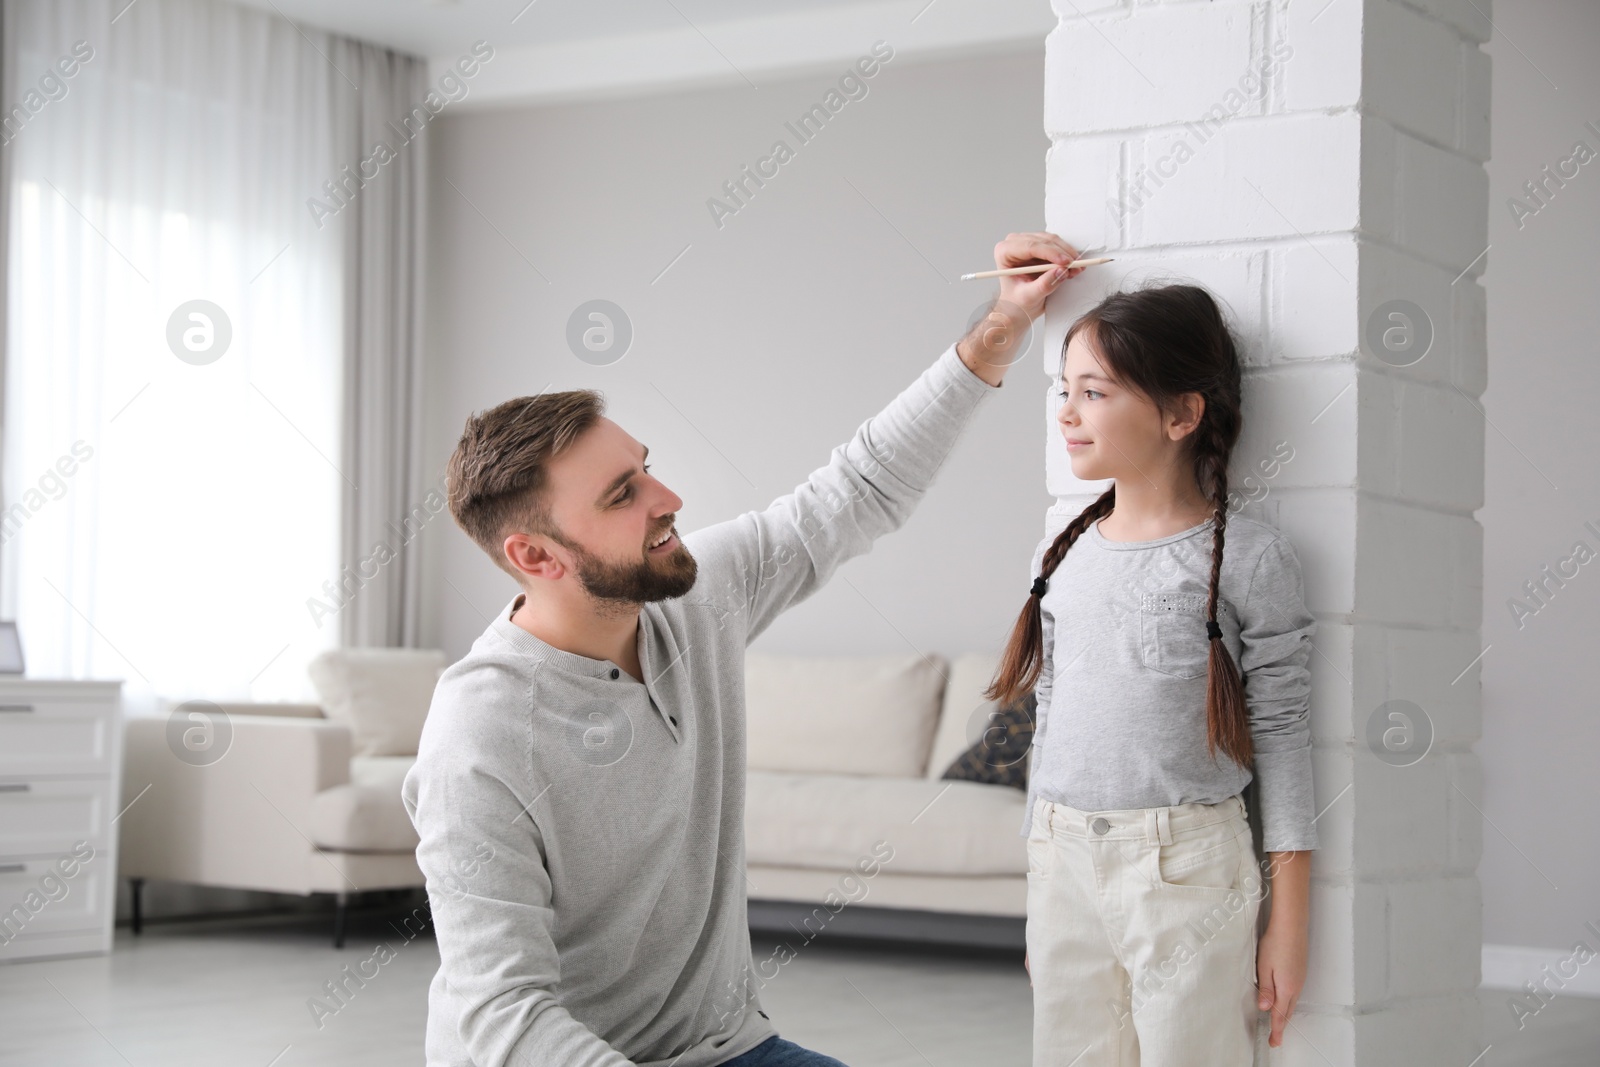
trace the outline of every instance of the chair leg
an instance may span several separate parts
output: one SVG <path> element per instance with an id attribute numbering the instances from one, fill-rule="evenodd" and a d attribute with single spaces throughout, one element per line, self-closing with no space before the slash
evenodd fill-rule
<path id="1" fill-rule="evenodd" d="M 142 892 L 145 879 L 138 877 L 129 878 L 131 901 L 131 927 L 133 935 L 140 935 L 142 931 Z"/>
<path id="2" fill-rule="evenodd" d="M 336 895 L 333 934 L 333 945 L 335 949 L 342 949 L 344 945 L 347 910 L 349 895 L 346 891 L 339 891 Z"/>

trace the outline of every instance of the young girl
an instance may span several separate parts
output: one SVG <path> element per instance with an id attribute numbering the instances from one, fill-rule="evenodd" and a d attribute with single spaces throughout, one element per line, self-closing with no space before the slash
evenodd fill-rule
<path id="1" fill-rule="evenodd" d="M 1249 1067 L 1259 1011 L 1271 1011 L 1270 1045 L 1277 1047 L 1303 985 L 1306 968 L 1310 850 L 1316 849 L 1308 719 L 1309 659 L 1315 622 L 1304 606 L 1299 562 L 1289 541 L 1271 526 L 1229 513 L 1227 467 L 1241 428 L 1241 369 L 1234 341 L 1211 295 L 1195 286 L 1174 285 L 1111 294 L 1071 325 L 1064 343 L 1059 421 L 1075 476 L 1114 484 L 1033 554 L 1033 587 L 986 695 L 1006 706 L 1034 689 L 1038 705 L 1024 833 L 1028 840 L 1027 963 L 1034 992 L 1034 1065 L 1056 1067 Z M 1264 888 L 1241 790 L 1254 779 L 1272 897 L 1268 927 L 1256 936 Z"/>

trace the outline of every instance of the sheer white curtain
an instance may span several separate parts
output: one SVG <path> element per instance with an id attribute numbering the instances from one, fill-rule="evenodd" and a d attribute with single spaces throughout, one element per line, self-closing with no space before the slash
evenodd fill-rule
<path id="1" fill-rule="evenodd" d="M 5 4 L 6 138 L 11 159 L 3 469 L 4 544 L 0 549 L 0 617 L 18 620 L 31 676 L 123 678 L 130 712 L 153 710 L 163 700 L 308 698 L 305 662 L 338 640 L 338 625 L 315 625 L 305 603 L 339 575 L 340 472 L 344 226 L 317 226 L 307 204 L 338 171 L 331 121 L 340 95 L 358 92 L 331 66 L 329 37 L 258 11 L 200 0 L 34 0 Z"/>

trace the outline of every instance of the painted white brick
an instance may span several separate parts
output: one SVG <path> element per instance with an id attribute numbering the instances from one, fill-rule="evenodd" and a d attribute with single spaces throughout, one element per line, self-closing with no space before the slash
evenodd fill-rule
<path id="1" fill-rule="evenodd" d="M 1360 136 L 1360 164 L 1361 186 L 1359 210 L 1362 234 L 1392 240 L 1399 208 L 1396 133 L 1391 125 L 1381 119 L 1370 118 L 1362 124 Z"/>
<path id="2" fill-rule="evenodd" d="M 1493 58 L 1474 42 L 1461 42 L 1462 55 L 1461 66 L 1462 78 L 1458 109 L 1458 126 L 1454 143 L 1458 150 L 1472 159 L 1483 161 L 1489 158 L 1491 149 L 1490 128 L 1491 72 Z"/>
<path id="3" fill-rule="evenodd" d="M 1044 318 L 1035 321 L 1035 329 L 1043 329 L 1036 365 L 1047 384 L 1053 383 L 1060 368 L 1065 333 L 1071 324 L 1088 305 L 1081 301 L 1071 287 L 1062 287 L 1046 299 Z M 1052 435 L 1057 435 L 1055 424 L 1055 409 L 1060 400 L 1051 399 L 1049 392 L 1045 395 L 1049 403 L 1047 414 L 1047 425 Z M 1077 280 L 1084 281 L 1091 272 L 1087 272 Z"/>
<path id="4" fill-rule="evenodd" d="M 1356 814 L 1353 779 L 1354 768 L 1352 750 L 1342 747 L 1315 747 L 1312 754 L 1314 790 L 1316 798 L 1318 847 L 1313 857 L 1313 878 L 1349 879 L 1353 873 Z"/>
<path id="5" fill-rule="evenodd" d="M 1389 159 L 1394 182 L 1388 188 L 1391 205 L 1380 215 L 1389 223 L 1385 229 L 1372 229 L 1399 246 L 1433 262 L 1460 271 L 1466 269 L 1487 247 L 1487 174 L 1482 164 L 1417 140 L 1376 117 L 1369 117 L 1364 125 L 1363 152 L 1373 148 L 1372 160 Z M 1362 170 L 1380 180 L 1384 172 L 1371 169 L 1364 158 Z M 1363 223 L 1367 221 L 1366 210 L 1372 200 L 1362 191 Z M 1381 195 L 1382 185 L 1374 187 L 1374 196 Z M 1379 142 L 1389 140 L 1387 149 Z"/>
<path id="6" fill-rule="evenodd" d="M 1362 490 L 1385 496 L 1395 496 L 1399 478 L 1398 467 L 1399 431 L 1393 378 L 1369 370 L 1361 375 L 1358 398 L 1359 411 L 1357 445 Z"/>
<path id="7" fill-rule="evenodd" d="M 1128 6 L 1128 0 L 1052 0 L 1052 10 L 1059 20 L 1066 21 L 1076 20 L 1086 16 L 1104 13 L 1117 10 L 1125 10 Z"/>
<path id="8" fill-rule="evenodd" d="M 1264 1037 L 1258 1046 L 1257 1063 L 1278 1067 L 1327 1067 L 1331 1065 L 1351 1065 L 1357 1063 L 1355 1048 L 1356 1033 L 1354 1019 L 1347 1013 L 1324 1013 L 1297 1008 L 1291 1027 L 1286 1028 L 1281 1047 L 1263 1052 L 1267 1047 Z"/>
<path id="9" fill-rule="evenodd" d="M 1488 42 L 1491 32 L 1492 0 L 1403 0 L 1410 6 L 1454 27 L 1466 38 L 1479 42 Z M 1341 4 L 1347 0 L 1335 0 Z"/>
<path id="10" fill-rule="evenodd" d="M 1423 709 L 1431 723 L 1434 747 L 1464 748 L 1482 737 L 1482 699 L 1479 675 L 1481 646 L 1477 632 L 1430 629 L 1381 629 L 1385 687 L 1380 699 L 1407 698 Z M 1478 665 L 1461 673 L 1477 659 Z"/>
<path id="11" fill-rule="evenodd" d="M 1487 222 L 1488 178 L 1483 164 L 1423 143 L 1397 131 L 1397 160 L 1400 178 L 1399 201 L 1401 212 L 1395 234 L 1399 243 L 1463 271 L 1484 253 L 1488 243 Z"/>
<path id="12" fill-rule="evenodd" d="M 1361 100 L 1363 4 L 1360 0 L 1320 0 L 1314 3 L 1293 2 L 1279 15 L 1283 40 L 1291 52 L 1281 71 L 1283 108 L 1291 111 L 1320 110 L 1357 106 Z"/>
<path id="13" fill-rule="evenodd" d="M 1477 288 L 1468 277 L 1452 284 L 1457 273 L 1384 245 L 1363 241 L 1360 254 L 1358 340 L 1363 364 L 1376 364 L 1384 373 L 1430 382 L 1459 384 L 1472 378 L 1462 364 L 1484 361 L 1484 333 L 1464 334 L 1460 328 L 1472 326 L 1470 318 L 1457 312 L 1464 288 Z M 1406 300 L 1422 310 L 1433 339 L 1425 355 L 1402 368 L 1378 359 L 1366 335 L 1370 324 L 1381 318 L 1378 310 L 1396 300 Z"/>
<path id="14" fill-rule="evenodd" d="M 1487 385 L 1486 291 L 1475 279 L 1474 275 L 1468 274 L 1452 286 L 1452 331 L 1454 339 L 1454 358 L 1451 362 L 1453 382 L 1470 396 L 1480 401 Z"/>
<path id="15" fill-rule="evenodd" d="M 1351 716 L 1352 692 L 1373 673 L 1367 670 L 1357 671 L 1355 667 L 1357 628 L 1349 624 L 1318 618 L 1310 664 L 1312 692 L 1310 698 L 1310 724 L 1314 743 L 1326 746 L 1351 746 L 1355 739 Z"/>
<path id="16" fill-rule="evenodd" d="M 1374 668 L 1384 666 L 1387 653 L 1387 628 L 1375 623 L 1361 622 L 1352 624 L 1352 658 L 1357 667 L 1350 686 L 1351 698 L 1340 710 L 1344 718 L 1342 725 L 1352 738 L 1352 745 L 1365 746 L 1366 717 L 1371 710 L 1390 698 L 1392 691 L 1387 670 Z"/>
<path id="17" fill-rule="evenodd" d="M 1355 451 L 1348 444 L 1356 432 L 1355 367 L 1352 362 L 1329 362 L 1246 372 L 1244 387 L 1244 425 L 1231 468 L 1237 475 L 1234 486 L 1242 498 L 1251 499 L 1297 487 L 1352 484 L 1356 476 Z M 1279 455 L 1289 457 L 1277 463 L 1275 476 L 1273 463 Z"/>
<path id="18" fill-rule="evenodd" d="M 1044 125 L 1049 136 L 1105 130 L 1120 130 L 1200 119 L 1207 114 L 1225 120 L 1235 114 L 1261 114 L 1262 86 L 1252 60 L 1253 7 L 1249 4 L 1216 2 L 1203 5 L 1176 5 L 1142 10 L 1133 17 L 1064 20 L 1051 33 L 1046 48 Z M 1256 85 L 1255 95 L 1246 97 L 1240 85 Z"/>
<path id="19" fill-rule="evenodd" d="M 1357 1016 L 1356 1062 L 1365 1067 L 1433 1067 L 1481 1067 L 1496 1062 L 1495 1055 L 1483 1056 L 1485 1045 L 1481 1039 L 1481 1008 L 1472 994 L 1456 994 L 1391 1005 L 1380 1011 Z"/>
<path id="20" fill-rule="evenodd" d="M 1482 612 L 1482 527 L 1470 517 L 1448 515 L 1369 497 L 1361 502 L 1359 515 L 1360 543 L 1357 548 L 1365 564 L 1358 574 L 1357 600 L 1364 618 L 1392 623 L 1476 630 L 1480 624 Z M 1362 461 L 1363 471 L 1370 461 Z"/>
<path id="21" fill-rule="evenodd" d="M 1457 133 L 1457 111 L 1461 82 L 1459 69 L 1464 60 L 1461 40 L 1452 28 L 1399 3 L 1368 0 L 1366 43 L 1364 58 L 1362 104 L 1369 113 L 1382 115 L 1401 128 L 1444 148 L 1454 147 Z"/>
<path id="22" fill-rule="evenodd" d="M 1479 403 L 1453 388 L 1390 378 L 1398 392 L 1399 493 L 1406 500 L 1464 511 L 1474 511 L 1483 506 L 1485 423 Z"/>
<path id="23" fill-rule="evenodd" d="M 1271 284 L 1268 350 L 1273 361 L 1322 358 L 1356 352 L 1359 343 L 1358 318 L 1354 311 L 1364 262 L 1357 264 L 1357 243 L 1352 235 L 1303 241 L 1272 249 L 1269 255 Z"/>
<path id="24" fill-rule="evenodd" d="M 1481 894 L 1476 878 L 1434 878 L 1389 883 L 1389 996 L 1403 998 L 1470 992 L 1478 987 L 1481 971 Z"/>
<path id="25" fill-rule="evenodd" d="M 1367 725 L 1376 718 L 1386 729 L 1391 725 L 1384 703 L 1373 707 L 1356 709 L 1355 723 L 1358 733 L 1355 758 L 1356 786 L 1352 793 L 1356 800 L 1355 837 L 1355 868 L 1362 878 L 1395 876 L 1408 877 L 1442 873 L 1446 863 L 1445 839 L 1447 778 L 1445 757 L 1431 752 L 1417 763 L 1397 767 L 1379 760 L 1367 745 Z"/>
<path id="26" fill-rule="evenodd" d="M 1481 862 L 1483 847 L 1483 779 L 1481 761 L 1474 752 L 1451 753 L 1448 761 L 1451 787 L 1447 797 L 1449 805 L 1447 874 L 1472 876 Z"/>
<path id="27" fill-rule="evenodd" d="M 1130 231 L 1133 244 L 1159 244 L 1302 237 L 1309 234 L 1352 231 L 1358 226 L 1361 120 L 1359 114 L 1348 112 L 1334 115 L 1295 115 L 1229 123 L 1202 143 L 1191 130 L 1157 133 L 1130 144 L 1130 173 L 1164 159 L 1184 159 L 1158 188 L 1151 184 L 1149 198 L 1132 214 Z"/>
<path id="28" fill-rule="evenodd" d="M 1301 994 L 1301 1001 L 1322 1006 L 1354 1006 L 1356 999 L 1355 959 L 1356 931 L 1355 887 L 1351 884 L 1313 884 L 1310 891 L 1308 957 L 1317 961 L 1317 966 L 1308 967 L 1306 983 Z"/>
<path id="29" fill-rule="evenodd" d="M 1347 615 L 1355 610 L 1357 590 L 1355 556 L 1350 547 L 1356 542 L 1360 502 L 1353 488 L 1305 489 L 1288 488 L 1274 496 L 1280 504 L 1276 526 L 1291 539 L 1301 563 L 1307 604 L 1312 612 L 1321 615 Z"/>
<path id="30" fill-rule="evenodd" d="M 1114 138 L 1069 138 L 1054 140 L 1047 154 L 1045 209 L 1047 230 L 1063 237 L 1079 250 L 1120 248 L 1122 212 L 1120 186 L 1121 141 Z M 1086 271 L 1073 285 L 1057 291 L 1064 296 L 1094 272 Z"/>
<path id="31" fill-rule="evenodd" d="M 1388 950 L 1384 935 L 1388 928 L 1389 899 L 1386 884 L 1372 881 L 1356 881 L 1353 887 L 1353 925 L 1356 935 L 1353 947 L 1355 1007 L 1357 1011 L 1368 1010 L 1388 995 Z"/>

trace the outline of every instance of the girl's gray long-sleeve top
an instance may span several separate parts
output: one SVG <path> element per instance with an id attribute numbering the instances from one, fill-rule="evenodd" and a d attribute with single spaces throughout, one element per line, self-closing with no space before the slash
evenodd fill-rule
<path id="1" fill-rule="evenodd" d="M 1253 775 L 1218 749 L 1214 760 L 1207 752 L 1205 704 L 1209 648 L 1205 611 L 1213 547 L 1213 519 L 1185 531 L 1147 542 L 1112 542 L 1091 523 L 1051 575 L 1041 604 L 1045 659 L 1039 683 L 1027 807 L 1021 834 L 1029 834 L 1038 797 L 1088 812 L 1194 803 L 1215 803 L 1240 793 Z M 1317 848 L 1309 715 L 1309 663 L 1316 623 L 1305 606 L 1300 565 L 1289 540 L 1273 527 L 1238 514 L 1227 518 L 1219 583 L 1218 624 L 1243 680 L 1258 781 L 1263 850 L 1270 852 Z M 1037 577 L 1053 532 L 1034 551 L 1029 578 Z"/>

